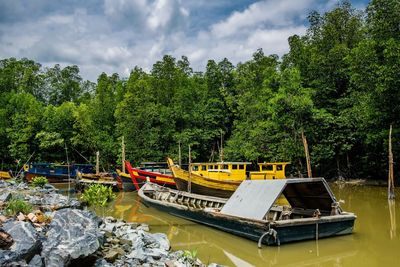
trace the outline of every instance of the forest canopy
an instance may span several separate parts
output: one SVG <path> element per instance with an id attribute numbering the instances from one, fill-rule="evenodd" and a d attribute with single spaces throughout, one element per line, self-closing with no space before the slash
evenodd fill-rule
<path id="1" fill-rule="evenodd" d="M 396 0 L 372 0 L 365 11 L 354 9 L 348 1 L 341 1 L 331 10 L 323 14 L 312 12 L 308 15 L 309 25 L 306 35 L 288 37 L 290 51 L 280 58 L 276 55 L 266 55 L 262 49 L 257 50 L 249 60 L 234 65 L 226 58 L 218 62 L 210 58 L 204 72 L 194 72 L 187 57 L 175 58 L 167 54 L 154 64 L 148 73 L 136 65 L 128 78 L 102 73 L 95 83 L 83 80 L 76 65 L 63 67 L 57 64 L 53 67 L 44 67 L 39 63 L 29 59 L 8 58 L 0 60 L 0 154 L 3 169 L 15 166 L 16 161 L 25 162 L 35 151 L 32 161 L 66 162 L 66 151 L 74 162 L 84 162 L 82 155 L 93 161 L 96 151 L 100 151 L 102 166 L 107 169 L 121 165 L 121 140 L 123 136 L 126 144 L 126 158 L 136 164 L 142 161 L 162 161 L 168 156 L 178 159 L 178 144 L 181 144 L 183 161 L 187 161 L 189 144 L 193 161 L 217 161 L 223 144 L 224 160 L 261 162 L 266 161 L 291 161 L 291 174 L 297 176 L 306 174 L 305 160 L 301 132 L 307 137 L 314 176 L 382 179 L 387 177 L 388 134 L 390 125 L 393 125 L 393 151 L 396 163 L 399 154 L 400 93 L 400 2 Z"/>

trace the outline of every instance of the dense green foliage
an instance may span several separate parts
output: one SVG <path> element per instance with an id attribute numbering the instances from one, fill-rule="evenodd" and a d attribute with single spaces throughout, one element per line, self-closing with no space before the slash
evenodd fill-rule
<path id="1" fill-rule="evenodd" d="M 93 160 L 96 151 L 100 151 L 100 158 L 105 169 L 120 165 L 121 137 L 125 138 L 127 158 L 135 164 L 141 161 L 162 161 L 167 156 L 177 159 L 179 142 L 182 146 L 183 161 L 187 160 L 188 147 L 191 146 L 193 161 L 217 160 L 221 146 L 221 134 L 224 138 L 224 160 L 269 161 L 290 161 L 293 175 L 305 174 L 305 162 L 301 134 L 305 132 L 309 145 L 314 176 L 384 178 L 387 174 L 387 137 L 390 124 L 394 127 L 394 161 L 400 153 L 398 142 L 400 115 L 400 5 L 398 0 L 372 0 L 365 11 L 356 10 L 346 1 L 342 1 L 332 10 L 324 14 L 309 13 L 309 31 L 303 36 L 292 35 L 289 40 L 290 51 L 280 59 L 277 55 L 265 55 L 261 49 L 255 51 L 252 58 L 235 66 L 227 58 L 219 62 L 209 60 L 204 72 L 193 72 L 187 58 L 176 59 L 166 54 L 148 73 L 135 66 L 128 79 L 121 79 L 116 73 L 110 76 L 104 73 L 99 76 L 96 84 L 81 79 L 77 66 L 45 68 L 30 60 L 9 58 L 0 60 L 0 157 L 10 164 L 17 159 L 25 160 L 35 151 L 34 161 L 65 161 L 65 147 L 68 147 L 73 161 L 83 161 L 76 151 Z"/>
<path id="2" fill-rule="evenodd" d="M 82 195 L 82 200 L 83 200 L 88 203 L 89 206 L 101 207 L 105 207 L 109 201 L 110 201 L 115 198 L 116 195 L 112 192 L 112 188 L 104 185 L 98 184 L 94 184 L 87 187 Z"/>

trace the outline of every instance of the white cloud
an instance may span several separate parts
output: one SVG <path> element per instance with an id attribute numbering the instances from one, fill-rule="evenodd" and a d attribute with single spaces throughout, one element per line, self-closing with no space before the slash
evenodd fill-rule
<path id="1" fill-rule="evenodd" d="M 289 0 L 281 0 L 279 1 L 270 0 L 266 1 L 261 1 L 250 5 L 248 8 L 241 12 L 235 12 L 226 19 L 212 26 L 211 31 L 214 36 L 223 37 L 237 34 L 246 29 L 256 29 L 262 27 L 280 27 L 291 26 L 296 23 L 295 19 L 303 14 L 310 6 L 310 4 L 315 0 L 299 0 L 295 1 Z"/>
<path id="2" fill-rule="evenodd" d="M 208 59 L 221 60 L 226 57 L 234 64 L 248 60 L 258 48 L 263 48 L 265 54 L 275 54 L 282 55 L 288 51 L 287 38 L 294 34 L 304 34 L 306 28 L 302 21 L 311 9 L 324 10 L 331 2 L 326 2 L 321 5 L 321 0 L 267 0 L 255 2 L 227 14 L 212 13 L 213 16 L 219 15 L 218 19 L 213 17 L 212 21 L 203 23 L 197 19 L 209 19 L 211 14 L 199 14 L 203 11 L 221 10 L 232 2 L 225 0 L 221 2 L 211 1 L 201 1 L 189 2 L 182 0 L 105 0 L 101 3 L 93 0 L 84 1 L 80 4 L 68 4 L 68 8 L 56 10 L 57 5 L 52 5 L 51 11 L 46 12 L 44 2 L 49 0 L 42 0 L 40 7 L 41 13 L 30 18 L 22 8 L 14 15 L 23 14 L 20 19 L 14 17 L 4 21 L 0 20 L 0 58 L 13 57 L 27 57 L 33 59 L 46 66 L 50 66 L 59 63 L 63 66 L 75 64 L 79 66 L 83 77 L 95 81 L 101 72 L 112 73 L 116 72 L 126 77 L 136 65 L 146 70 L 150 70 L 155 62 L 162 59 L 163 55 L 170 54 L 177 58 L 187 55 L 192 67 L 195 71 L 204 71 Z M 4 9 L 0 14 L 9 12 L 3 3 Z M 11 9 L 20 5 L 10 4 Z M 201 29 L 195 25 L 203 25 Z"/>

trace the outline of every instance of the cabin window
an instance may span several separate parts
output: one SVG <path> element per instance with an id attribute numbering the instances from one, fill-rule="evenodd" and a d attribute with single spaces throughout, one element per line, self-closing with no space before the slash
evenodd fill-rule
<path id="1" fill-rule="evenodd" d="M 264 165 L 263 167 L 262 165 L 262 170 L 267 171 L 272 171 L 273 169 L 273 165 Z"/>
<path id="2" fill-rule="evenodd" d="M 207 166 L 206 165 L 202 165 L 201 168 L 202 171 L 206 171 L 207 170 Z"/>
<path id="3" fill-rule="evenodd" d="M 193 171 L 198 171 L 199 167 L 198 165 L 194 165 L 192 168 Z"/>
<path id="4" fill-rule="evenodd" d="M 282 169 L 282 165 L 277 165 L 276 167 L 277 171 L 281 171 Z"/>
<path id="5" fill-rule="evenodd" d="M 215 165 L 214 164 L 213 169 L 218 169 L 218 165 Z"/>
<path id="6" fill-rule="evenodd" d="M 243 170 L 244 169 L 244 165 L 238 165 L 240 170 Z"/>
<path id="7" fill-rule="evenodd" d="M 234 164 L 236 165 L 232 165 L 232 169 L 234 170 L 238 169 L 238 165 Z"/>
<path id="8" fill-rule="evenodd" d="M 222 169 L 229 169 L 229 166 L 227 165 L 222 165 Z"/>

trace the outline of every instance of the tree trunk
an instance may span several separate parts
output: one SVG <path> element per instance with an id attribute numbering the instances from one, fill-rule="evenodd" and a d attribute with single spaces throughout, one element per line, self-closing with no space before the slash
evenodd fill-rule
<path id="1" fill-rule="evenodd" d="M 301 133 L 302 134 L 302 138 L 305 152 L 307 167 L 308 178 L 311 178 L 312 176 L 312 172 L 311 168 L 310 157 L 309 153 L 307 140 L 304 134 L 304 133 L 303 129 Z"/>

